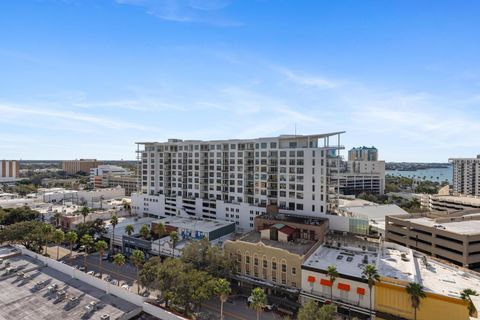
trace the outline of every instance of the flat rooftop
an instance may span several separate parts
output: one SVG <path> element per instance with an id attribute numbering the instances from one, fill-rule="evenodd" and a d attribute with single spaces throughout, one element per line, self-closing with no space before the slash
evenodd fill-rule
<path id="1" fill-rule="evenodd" d="M 203 232 L 208 233 L 220 228 L 230 225 L 234 225 L 236 223 L 227 221 L 202 218 L 202 219 L 188 217 L 173 216 L 169 217 L 165 217 L 151 222 L 156 223 L 163 222 L 166 226 L 170 226 L 178 228 L 189 229 Z"/>
<path id="2" fill-rule="evenodd" d="M 427 217 L 417 217 L 407 218 L 403 220 L 416 224 L 428 227 L 434 227 L 450 232 L 465 235 L 480 235 L 480 214 L 465 215 L 464 217 L 469 217 L 469 219 L 458 221 L 446 221 L 448 218 L 448 216 L 444 218 L 437 218 L 435 219 Z"/>
<path id="3" fill-rule="evenodd" d="M 329 137 L 345 133 L 345 131 L 338 131 L 340 132 L 335 132 L 319 134 L 307 135 L 280 135 L 276 137 L 262 137 L 250 139 L 236 139 L 214 140 L 184 140 L 180 139 L 172 138 L 167 142 L 136 142 L 136 144 L 174 144 L 195 143 L 200 143 L 223 142 L 251 142 L 259 140 L 268 140 L 279 139 L 281 140 L 286 139 L 290 140 L 291 139 L 304 139 L 308 138 L 313 139 L 320 139 Z"/>
<path id="4" fill-rule="evenodd" d="M 471 205 L 476 206 L 480 206 L 480 199 L 479 197 L 469 196 L 453 196 L 447 195 L 449 196 L 436 196 L 432 197 L 432 201 L 433 200 L 448 202 L 458 204 Z"/>
<path id="5" fill-rule="evenodd" d="M 20 266 L 27 278 L 15 275 L 4 277 L 4 270 L 0 271 L 0 315 L 0 319 L 47 319 L 51 320 L 62 319 L 97 319 L 106 314 L 113 320 L 119 318 L 138 307 L 118 297 L 108 294 L 103 291 L 78 280 L 70 277 L 52 268 L 42 266 L 39 261 L 24 255 L 19 255 L 8 259 L 12 266 Z M 56 294 L 48 294 L 48 286 L 58 284 L 59 289 L 66 291 L 67 298 L 62 301 L 56 301 Z M 91 302 L 96 302 L 99 308 L 90 315 L 86 314 L 86 306 Z M 73 296 L 78 297 L 78 303 L 70 307 L 66 306 L 68 299 Z M 38 290 L 34 289 L 35 283 L 45 281 L 46 285 Z"/>
<path id="6" fill-rule="evenodd" d="M 377 252 L 367 251 L 362 251 L 361 249 L 353 247 L 345 247 L 335 248 L 328 245 L 321 245 L 303 264 L 303 266 L 323 270 L 327 270 L 328 266 L 332 265 L 336 266 L 339 274 L 352 276 L 361 278 L 363 267 L 366 264 L 376 264 L 377 256 Z"/>
<path id="7" fill-rule="evenodd" d="M 276 220 L 277 221 L 296 223 L 310 225 L 321 225 L 329 220 L 327 219 L 329 218 L 297 215 L 277 213 L 273 214 L 265 213 L 256 217 L 259 218 L 269 220 L 271 220 L 273 224 Z"/>
<path id="8" fill-rule="evenodd" d="M 284 242 L 272 240 L 264 239 L 261 238 L 261 233 L 256 231 L 251 231 L 242 237 L 236 240 L 239 241 L 247 242 L 255 244 L 261 242 L 268 246 L 269 246 L 281 249 L 286 250 L 292 253 L 303 256 L 311 249 L 316 242 L 308 240 L 300 239 L 295 239 L 294 241 Z"/>
<path id="9" fill-rule="evenodd" d="M 335 247 L 324 245 L 320 247 L 303 263 L 302 267 L 317 269 L 321 272 L 326 270 L 330 265 L 336 266 L 339 274 L 362 278 L 362 271 L 367 259 L 369 264 L 375 264 L 381 277 L 399 280 L 406 283 L 413 282 L 421 283 L 424 287 L 425 291 L 452 297 L 459 298 L 462 290 L 466 288 L 480 288 L 480 274 L 476 272 L 451 265 L 396 244 L 385 242 L 383 248 L 377 247 L 377 252 L 355 247 Z"/>

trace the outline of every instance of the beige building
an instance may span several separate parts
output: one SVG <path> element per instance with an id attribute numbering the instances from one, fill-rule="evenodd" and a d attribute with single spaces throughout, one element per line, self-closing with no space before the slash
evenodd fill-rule
<path id="1" fill-rule="evenodd" d="M 77 160 L 67 160 L 62 162 L 62 170 L 70 174 L 75 174 L 78 172 L 83 172 L 88 174 L 90 173 L 90 169 L 98 167 L 101 163 L 95 159 L 81 159 Z"/>
<path id="2" fill-rule="evenodd" d="M 288 295 L 294 299 L 301 288 L 301 267 L 306 258 L 323 242 L 324 236 L 328 228 L 328 219 L 309 219 L 310 223 L 301 223 L 300 219 L 284 217 L 280 220 L 274 218 L 270 220 L 270 224 L 266 223 L 268 217 L 264 216 L 255 221 L 256 229 L 238 239 L 225 241 L 224 251 L 236 260 L 236 277 L 240 286 L 248 288 L 258 286 L 266 288 L 269 294 L 278 295 Z"/>
<path id="3" fill-rule="evenodd" d="M 478 155 L 477 158 L 453 158 L 448 161 L 453 164 L 453 192 L 458 194 L 467 195 L 480 196 L 480 155 Z"/>
<path id="4" fill-rule="evenodd" d="M 95 176 L 90 178 L 93 183 L 94 188 L 113 188 L 119 186 L 126 190 L 124 195 L 129 196 L 133 193 L 138 191 L 139 181 L 138 176 L 124 176 L 104 175 L 99 176 Z"/>
<path id="5" fill-rule="evenodd" d="M 362 146 L 364 147 L 359 147 L 350 149 L 348 153 L 348 160 L 351 161 L 378 161 L 378 149 L 374 147 L 368 147 Z"/>
<path id="6" fill-rule="evenodd" d="M 450 262 L 455 264 L 473 269 L 480 268 L 480 215 L 478 210 L 473 212 L 469 211 L 455 213 L 447 216 L 436 216 L 432 215 L 419 217 L 409 215 L 393 216 L 387 216 L 386 221 L 386 240 L 392 242 L 399 244 Z"/>
<path id="7" fill-rule="evenodd" d="M 20 174 L 19 172 L 20 166 L 20 162 L 17 160 L 0 160 L 0 182 L 5 181 L 15 181 L 15 180 L 20 178 Z"/>

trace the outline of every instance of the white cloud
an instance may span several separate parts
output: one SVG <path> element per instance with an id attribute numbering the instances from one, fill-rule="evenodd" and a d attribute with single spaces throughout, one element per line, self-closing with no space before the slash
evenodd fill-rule
<path id="1" fill-rule="evenodd" d="M 330 79 L 324 78 L 326 77 L 315 76 L 301 75 L 294 72 L 288 69 L 282 68 L 276 68 L 280 73 L 286 77 L 291 81 L 304 86 L 310 86 L 318 88 L 327 89 L 331 89 L 337 87 L 338 84 L 334 81 Z"/>
<path id="2" fill-rule="evenodd" d="M 144 7 L 147 13 L 151 15 L 164 20 L 176 22 L 199 23 L 204 23 L 217 26 L 232 27 L 242 25 L 239 22 L 224 18 L 219 12 L 230 5 L 231 0 L 115 0 L 116 3 L 124 5 L 132 5 Z"/>

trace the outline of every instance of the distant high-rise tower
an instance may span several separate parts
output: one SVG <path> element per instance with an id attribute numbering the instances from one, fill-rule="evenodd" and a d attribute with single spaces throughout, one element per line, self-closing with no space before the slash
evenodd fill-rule
<path id="1" fill-rule="evenodd" d="M 453 192 L 456 193 L 466 195 L 480 196 L 480 155 L 478 155 L 477 158 L 455 158 L 449 159 L 449 162 L 453 164 Z"/>
<path id="2" fill-rule="evenodd" d="M 15 160 L 0 160 L 0 182 L 5 181 L 14 181 L 20 177 L 19 171 L 20 167 L 20 165 L 19 161 Z"/>
<path id="3" fill-rule="evenodd" d="M 368 147 L 362 146 L 364 147 L 352 148 L 348 153 L 348 160 L 351 161 L 378 161 L 378 150 L 374 147 Z"/>

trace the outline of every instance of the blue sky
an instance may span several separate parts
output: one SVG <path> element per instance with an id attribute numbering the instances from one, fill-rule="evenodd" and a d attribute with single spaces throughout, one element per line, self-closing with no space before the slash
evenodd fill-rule
<path id="1" fill-rule="evenodd" d="M 480 1 L 385 1 L 221 0 L 5 0 L 0 2 L 0 158 L 27 159 L 60 159 L 90 157 L 102 159 L 134 159 L 135 141 L 162 141 L 168 138 L 196 139 L 245 138 L 293 133 L 306 134 L 343 130 L 347 131 L 343 138 L 344 146 L 374 145 L 379 148 L 382 158 L 388 161 L 445 161 L 452 156 L 475 156 L 480 150 Z"/>

